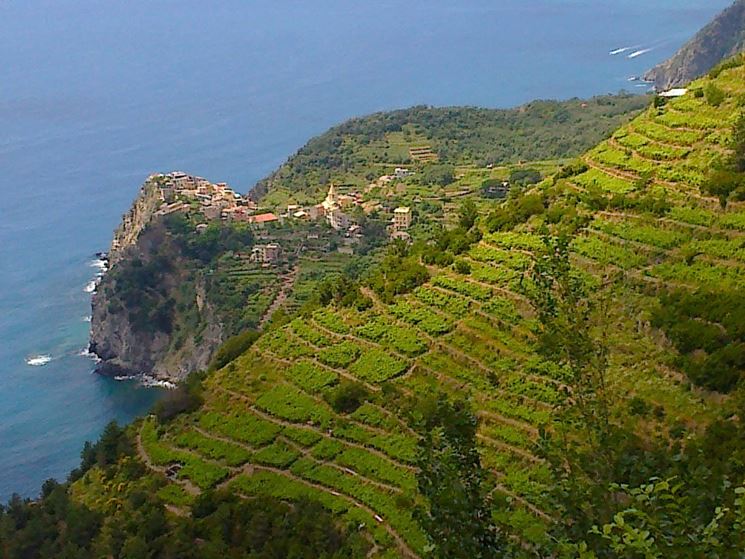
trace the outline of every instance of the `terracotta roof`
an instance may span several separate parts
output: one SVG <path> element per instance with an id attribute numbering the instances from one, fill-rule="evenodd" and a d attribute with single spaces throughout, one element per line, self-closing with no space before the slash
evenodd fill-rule
<path id="1" fill-rule="evenodd" d="M 256 223 L 264 223 L 268 222 L 277 221 L 278 217 L 272 213 L 265 213 L 249 217 L 249 221 Z"/>

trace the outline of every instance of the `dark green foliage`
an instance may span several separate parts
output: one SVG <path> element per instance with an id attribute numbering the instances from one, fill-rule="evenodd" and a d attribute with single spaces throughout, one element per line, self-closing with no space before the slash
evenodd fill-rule
<path id="1" fill-rule="evenodd" d="M 718 64 L 713 68 L 709 71 L 708 76 L 713 79 L 716 79 L 723 71 L 734 68 L 742 66 L 745 62 L 745 55 L 739 53 L 738 55 L 728 58 Z"/>
<path id="2" fill-rule="evenodd" d="M 506 197 L 509 190 L 509 186 L 505 181 L 498 179 L 486 179 L 481 186 L 481 193 L 482 197 L 490 199 L 500 199 Z"/>
<path id="3" fill-rule="evenodd" d="M 702 191 L 718 198 L 723 209 L 727 207 L 729 200 L 734 199 L 739 201 L 745 199 L 745 111 L 738 116 L 733 129 L 732 146 L 732 154 L 723 161 L 718 163 L 707 177 L 706 181 L 701 187 Z"/>
<path id="4" fill-rule="evenodd" d="M 731 194 L 745 185 L 745 174 L 725 169 L 712 171 L 702 189 L 707 193 L 718 198 L 722 208 L 726 208 Z"/>
<path id="5" fill-rule="evenodd" d="M 133 454 L 133 445 L 124 428 L 119 427 L 116 421 L 112 421 L 105 428 L 98 441 L 94 443 L 86 442 L 81 453 L 81 462 L 80 467 L 72 472 L 70 476 L 73 480 L 80 477 L 91 468 L 95 466 L 103 468 L 116 463 L 120 457 Z"/>
<path id="6" fill-rule="evenodd" d="M 643 399 L 637 396 L 636 396 L 629 400 L 628 406 L 629 408 L 629 413 L 636 416 L 644 416 L 648 415 L 651 410 L 649 403 Z"/>
<path id="7" fill-rule="evenodd" d="M 454 270 L 460 274 L 467 275 L 471 274 L 471 266 L 468 261 L 464 260 L 456 260 L 454 264 Z"/>
<path id="8" fill-rule="evenodd" d="M 593 211 L 622 210 L 634 210 L 662 217 L 669 213 L 672 208 L 672 205 L 668 198 L 666 193 L 656 194 L 647 192 L 640 196 L 630 196 L 622 194 L 614 194 L 610 196 L 599 187 L 590 184 L 586 192 L 581 194 L 580 199 Z"/>
<path id="9" fill-rule="evenodd" d="M 578 414 L 577 420 L 582 424 L 590 440 L 603 441 L 609 422 L 609 405 L 605 393 L 607 366 L 607 348 L 596 339 L 593 328 L 596 322 L 596 302 L 583 278 L 573 267 L 570 260 L 569 238 L 544 236 L 544 251 L 536 257 L 531 274 L 534 286 L 528 293 L 539 320 L 536 333 L 538 337 L 538 349 L 546 358 L 571 371 L 572 399 L 570 409 Z"/>
<path id="10" fill-rule="evenodd" d="M 332 515 L 319 504 L 311 501 L 299 501 L 291 505 L 270 497 L 260 497 L 247 501 L 225 494 L 205 493 L 198 498 L 193 508 L 192 516 L 168 520 L 164 507 L 154 495 L 139 491 L 131 492 L 118 512 L 106 518 L 72 501 L 65 485 L 49 487 L 41 502 L 35 503 L 14 496 L 6 507 L 0 507 L 0 547 L 3 559 L 84 559 L 98 557 L 114 557 L 122 559 L 164 558 L 195 559 L 221 559 L 227 557 L 247 557 L 259 559 L 323 559 L 364 557 L 370 546 L 355 526 L 339 527 Z"/>
<path id="11" fill-rule="evenodd" d="M 478 209 L 475 203 L 472 199 L 466 199 L 460 206 L 458 211 L 459 225 L 467 231 L 471 229 L 475 224 L 479 214 Z"/>
<path id="12" fill-rule="evenodd" d="M 491 504 L 486 494 L 485 475 L 476 445 L 477 420 L 466 401 L 449 401 L 446 396 L 441 395 L 421 403 L 419 407 L 421 440 L 419 445 L 418 460 L 419 472 L 417 476 L 419 491 L 426 501 L 426 506 L 416 511 L 416 517 L 427 535 L 431 550 L 428 557 L 440 559 L 488 559 L 499 557 L 504 547 L 500 535 L 491 518 Z"/>
<path id="13" fill-rule="evenodd" d="M 667 103 L 668 99 L 665 97 L 659 95 L 655 95 L 653 104 L 654 108 L 659 109 L 663 108 Z"/>
<path id="14" fill-rule="evenodd" d="M 396 295 L 404 294 L 411 291 L 428 280 L 429 275 L 425 267 L 420 264 L 416 255 L 408 255 L 408 249 L 402 248 L 404 254 L 396 253 L 395 247 L 382 261 L 371 276 L 367 279 L 367 283 L 385 303 L 392 303 Z"/>
<path id="15" fill-rule="evenodd" d="M 157 402 L 153 408 L 153 412 L 161 423 L 168 422 L 179 414 L 192 412 L 197 410 L 203 403 L 202 392 L 202 381 L 204 377 L 204 373 L 194 372 L 187 377 L 186 381 L 180 384 L 174 389 L 169 391 L 162 399 Z"/>
<path id="16" fill-rule="evenodd" d="M 251 347 L 258 338 L 260 333 L 253 330 L 247 330 L 226 340 L 217 351 L 209 368 L 212 371 L 220 369 L 238 357 Z"/>
<path id="17" fill-rule="evenodd" d="M 635 190 L 639 191 L 643 191 L 647 189 L 653 182 L 653 176 L 650 172 L 642 173 L 640 177 L 634 181 L 634 186 Z"/>
<path id="18" fill-rule="evenodd" d="M 511 185 L 526 186 L 539 183 L 543 178 L 540 172 L 534 169 L 519 169 L 512 172 L 509 177 L 509 182 Z"/>
<path id="19" fill-rule="evenodd" d="M 423 247 L 420 247 L 422 261 L 426 264 L 433 264 L 444 267 L 451 265 L 455 261 L 455 257 L 468 251 L 471 246 L 481 240 L 482 235 L 479 229 L 475 227 L 468 230 L 462 227 L 458 227 L 454 229 L 441 229 L 435 234 L 433 239 Z"/>
<path id="20" fill-rule="evenodd" d="M 316 294 L 318 304 L 324 306 L 333 303 L 342 307 L 349 308 L 353 308 L 360 311 L 370 308 L 372 305 L 372 301 L 362 293 L 360 283 L 356 280 L 351 278 L 347 275 L 341 275 L 322 282 L 318 287 Z"/>
<path id="21" fill-rule="evenodd" d="M 253 193 L 261 197 L 267 190 L 270 183 L 315 195 L 319 193 L 318 184 L 327 184 L 332 172 L 347 172 L 360 165 L 358 152 L 345 149 L 345 138 L 362 138 L 366 144 L 384 139 L 387 132 L 399 132 L 412 124 L 419 133 L 429 138 L 442 163 L 453 165 L 472 163 L 482 165 L 534 160 L 545 160 L 577 155 L 593 146 L 637 111 L 642 109 L 650 102 L 647 96 L 625 95 L 597 97 L 585 102 L 579 99 L 564 101 L 535 101 L 516 109 L 502 110 L 461 107 L 439 108 L 419 106 L 403 110 L 381 113 L 350 120 L 311 140 L 274 173 L 256 185 Z M 383 152 L 369 163 L 391 163 Z"/>
<path id="22" fill-rule="evenodd" d="M 71 501 L 67 493 L 67 486 L 48 481 L 45 485 L 44 499 L 38 504 L 14 495 L 5 507 L 0 506 L 0 555 L 5 559 L 54 559 L 58 558 L 73 559 L 93 557 L 92 548 L 94 537 L 98 534 L 102 524 L 101 516 Z"/>
<path id="23" fill-rule="evenodd" d="M 344 381 L 327 394 L 327 399 L 334 410 L 340 413 L 348 414 L 353 412 L 372 396 L 365 386 L 359 383 Z"/>
<path id="24" fill-rule="evenodd" d="M 244 223 L 233 223 L 211 222 L 203 232 L 196 233 L 192 224 L 182 214 L 173 214 L 167 218 L 167 228 L 180 244 L 184 254 L 188 257 L 206 264 L 214 260 L 219 254 L 229 251 L 236 251 L 250 249 L 254 241 L 253 234 L 249 226 Z"/>
<path id="25" fill-rule="evenodd" d="M 168 333 L 172 332 L 175 301 L 169 297 L 166 279 L 174 268 L 174 263 L 167 249 L 164 247 L 145 261 L 139 258 L 125 259 L 119 262 L 112 270 L 110 279 L 115 287 L 113 291 L 109 307 L 110 312 L 120 312 L 125 309 L 129 314 L 129 320 L 136 330 L 148 332 L 163 332 Z"/>
<path id="26" fill-rule="evenodd" d="M 357 557 L 365 556 L 369 545 L 360 534 L 354 532 L 355 526 L 342 531 L 336 524 L 331 514 L 317 503 L 309 501 L 299 501 L 290 505 L 272 498 L 261 497 L 248 502 L 223 494 L 214 495 L 209 493 L 200 497 L 194 507 L 193 536 L 206 539 L 201 549 L 197 549 L 188 557 L 224 557 L 226 551 L 257 559 L 274 559 L 295 558 L 299 559 Z"/>
<path id="27" fill-rule="evenodd" d="M 455 179 L 455 166 L 448 164 L 430 164 L 425 167 L 421 174 L 420 180 L 423 184 L 427 185 L 446 186 L 452 183 Z"/>
<path id="28" fill-rule="evenodd" d="M 492 232 L 511 229 L 517 225 L 526 222 L 532 215 L 539 215 L 545 212 L 547 203 L 545 195 L 541 192 L 530 192 L 517 194 L 509 199 L 508 202 L 499 207 L 489 214 L 486 221 L 487 228 Z"/>
<path id="29" fill-rule="evenodd" d="M 559 171 L 554 178 L 554 182 L 561 179 L 571 178 L 571 177 L 579 175 L 587 171 L 588 167 L 583 161 L 577 160 L 562 167 Z"/>
<path id="30" fill-rule="evenodd" d="M 733 484 L 742 484 L 745 445 L 739 412 L 745 411 L 745 405 L 724 414 L 729 419 L 715 422 L 702 437 L 671 449 L 669 439 L 642 440 L 632 431 L 609 421 L 606 390 L 606 351 L 594 328 L 604 321 L 594 297 L 571 270 L 566 241 L 547 238 L 547 253 L 534 264 L 533 280 L 536 287 L 531 296 L 540 321 L 539 342 L 547 358 L 572 371 L 568 381 L 572 396 L 557 411 L 552 431 L 542 432 L 538 447 L 553 472 L 552 497 L 563 522 L 553 530 L 555 541 L 584 542 L 567 546 L 576 557 L 581 549 L 589 557 L 738 557 L 743 545 L 742 525 L 745 503 L 740 496 L 745 490 L 732 491 Z M 655 319 L 684 348 L 693 350 L 698 357 L 705 348 L 721 348 L 722 337 L 745 331 L 741 293 L 689 293 L 682 290 L 663 297 Z M 721 382 L 719 375 L 737 362 L 742 370 L 740 343 L 728 345 L 705 373 L 712 382 Z M 630 414 L 650 418 L 653 408 L 637 396 L 628 402 Z M 562 433 L 586 433 L 582 441 Z M 722 322 L 705 324 L 709 318 L 716 317 Z M 665 417 L 655 409 L 654 417 Z"/>
<path id="31" fill-rule="evenodd" d="M 680 365 L 694 383 L 712 390 L 728 392 L 735 388 L 745 371 L 745 294 L 741 290 L 725 291 L 704 290 L 693 293 L 679 289 L 660 296 L 660 304 L 653 314 L 653 326 L 663 329 L 681 354 Z"/>

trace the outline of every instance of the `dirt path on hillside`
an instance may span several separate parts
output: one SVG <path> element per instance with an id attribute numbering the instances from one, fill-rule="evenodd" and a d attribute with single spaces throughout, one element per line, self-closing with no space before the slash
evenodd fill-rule
<path id="1" fill-rule="evenodd" d="M 293 287 L 299 271 L 299 266 L 296 265 L 285 277 L 282 282 L 280 290 L 278 294 L 267 309 L 259 322 L 259 330 L 263 330 L 266 325 L 271 319 L 273 315 L 287 299 Z"/>

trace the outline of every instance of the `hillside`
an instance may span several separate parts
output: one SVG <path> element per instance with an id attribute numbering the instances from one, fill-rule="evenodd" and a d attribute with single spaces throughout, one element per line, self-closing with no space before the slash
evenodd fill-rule
<path id="1" fill-rule="evenodd" d="M 294 313 L 312 298 L 312 286 L 329 277 L 335 277 L 354 260 L 353 256 L 330 250 L 329 246 L 344 241 L 343 235 L 314 223 L 296 222 L 253 229 L 244 219 L 220 219 L 211 214 L 213 207 L 195 202 L 173 202 L 184 206 L 178 211 L 164 214 L 171 206 L 161 198 L 158 176 L 148 178 L 117 231 L 108 254 L 110 268 L 97 285 L 92 301 L 90 351 L 99 357 L 98 371 L 113 376 L 144 375 L 168 382 L 178 382 L 192 372 L 206 369 L 220 344 L 247 330 L 258 330 L 272 319 L 277 310 Z M 270 243 L 277 244 L 278 253 L 271 263 L 255 258 L 254 250 Z M 381 241 L 380 235 L 369 234 L 366 245 L 357 248 L 362 253 Z M 373 228 L 376 222 L 372 219 L 366 223 Z"/>
<path id="2" fill-rule="evenodd" d="M 653 82 L 659 91 L 681 86 L 705 74 L 723 60 L 745 50 L 745 0 L 736 0 L 733 5 L 726 9 L 700 31 L 670 59 L 660 64 L 645 74 L 644 79 Z"/>
<path id="3" fill-rule="evenodd" d="M 558 510 L 550 489 L 553 482 L 550 465 L 538 450 L 537 441 L 563 403 L 572 381 L 566 370 L 537 353 L 536 316 L 528 301 L 531 280 L 526 271 L 542 246 L 540 230 L 572 226 L 571 259 L 591 284 L 604 286 L 609 301 L 603 325 L 608 345 L 608 378 L 613 420 L 645 436 L 660 434 L 673 440 L 697 435 L 727 407 L 725 393 L 733 389 L 742 371 L 741 335 L 742 299 L 738 294 L 745 286 L 745 214 L 740 203 L 732 201 L 726 207 L 700 190 L 712 162 L 727 155 L 745 79 L 743 66 L 723 70 L 715 81 L 725 99 L 715 107 L 693 91 L 711 86 L 708 79 L 693 84 L 691 93 L 662 107 L 652 107 L 582 157 L 581 161 L 530 192 L 509 200 L 507 224 L 499 212 L 483 219 L 484 236 L 456 259 L 463 265 L 428 265 L 429 281 L 386 302 L 374 285 L 362 291 L 373 303 L 365 310 L 326 307 L 261 337 L 248 352 L 204 381 L 204 407 L 162 426 L 150 418 L 140 425 L 136 440 L 155 473 L 177 462 L 183 465 L 166 495 L 174 506 L 183 506 L 196 492 L 222 486 L 247 497 L 267 494 L 286 499 L 310 496 L 341 517 L 364 523 L 383 557 L 387 548 L 408 557 L 421 556 L 427 540 L 411 514 L 412 504 L 419 500 L 416 491 L 417 434 L 407 422 L 407 400 L 436 390 L 469 397 L 479 418 L 478 441 L 494 500 L 494 517 L 501 527 L 537 547 L 549 545 L 548 534 Z M 339 410 L 334 396 L 351 382 L 358 383 L 364 395 L 354 411 Z M 675 327 L 687 323 L 720 329 L 727 334 L 708 341 Z M 731 318 L 717 317 L 695 303 L 696 297 L 730 306 Z M 530 196 L 539 196 L 546 203 L 521 219 L 516 209 Z M 729 363 L 714 358 L 726 348 Z"/>
<path id="4" fill-rule="evenodd" d="M 173 556 L 222 557 L 247 526 L 252 536 L 276 516 L 257 518 L 239 509 L 246 521 L 242 529 L 230 523 L 237 505 L 220 491 L 224 489 L 237 502 L 290 502 L 305 510 L 309 500 L 323 506 L 316 514 L 330 541 L 349 541 L 349 557 L 437 557 L 438 536 L 458 538 L 460 528 L 482 523 L 494 525 L 506 557 L 740 557 L 743 550 L 745 449 L 742 378 L 745 367 L 745 179 L 744 64 L 738 59 L 690 86 L 687 95 L 666 102 L 660 99 L 607 139 L 536 186 L 514 189 L 506 201 L 464 199 L 449 231 L 433 228 L 410 246 L 398 244 L 356 280 L 339 281 L 291 323 L 267 331 L 244 353 L 207 377 L 193 379 L 188 405 L 175 399 L 120 437 L 95 450 L 67 493 L 74 506 L 110 516 L 96 537 L 97 550 L 126 549 L 130 558 L 149 535 Z M 473 424 L 485 478 L 457 480 L 463 455 L 447 447 L 429 447 L 451 431 L 468 433 Z M 434 394 L 467 400 L 476 417 L 456 426 L 428 427 Z M 460 483 L 475 484 L 491 515 L 457 514 Z M 415 509 L 445 520 L 441 533 L 424 532 Z M 419 468 L 444 476 L 443 487 L 428 487 Z M 300 538 L 288 523 L 284 533 Z M 286 520 L 293 509 L 279 509 Z"/>
<path id="5" fill-rule="evenodd" d="M 419 106 L 404 110 L 385 112 L 350 120 L 311 140 L 276 171 L 255 186 L 250 195 L 268 205 L 284 204 L 288 201 L 303 203 L 322 195 L 329 182 L 360 188 L 379 176 L 390 173 L 398 166 L 417 166 L 426 162 L 458 166 L 485 166 L 573 157 L 599 142 L 648 102 L 647 97 L 624 94 L 597 97 L 589 100 L 537 101 L 509 110 L 457 107 L 440 108 Z M 427 156 L 423 158 L 420 151 L 424 148 Z"/>
<path id="6" fill-rule="evenodd" d="M 172 214 L 157 215 L 163 201 L 157 176 L 148 179 L 115 234 L 110 255 L 111 270 L 103 278 L 93 299 L 91 349 L 101 360 L 98 370 L 116 376 L 147 374 L 168 382 L 182 380 L 188 373 L 206 368 L 220 343 L 248 329 L 260 329 L 274 316 L 291 315 L 314 298 L 314 290 L 326 277 L 334 277 L 346 268 L 359 269 L 367 254 L 375 259 L 376 249 L 386 238 L 385 228 L 396 206 L 410 207 L 419 217 L 416 229 L 426 229 L 430 223 L 448 219 L 460 198 L 476 193 L 490 180 L 494 185 L 509 179 L 512 173 L 526 170 L 544 175 L 554 173 L 560 161 L 535 161 L 523 170 L 519 162 L 509 166 L 509 161 L 580 153 L 644 105 L 644 97 L 621 95 L 563 102 L 535 102 L 513 111 L 466 108 L 435 109 L 420 107 L 351 120 L 314 139 L 274 175 L 272 192 L 261 200 L 262 207 L 284 218 L 257 232 L 247 229 L 245 220 L 215 219 L 215 207 L 201 205 L 197 198 L 184 199 L 188 204 Z M 324 199 L 330 180 L 343 192 L 360 196 L 358 216 L 361 239 L 331 230 L 320 221 L 291 218 L 287 205 L 300 201 L 311 206 Z M 253 248 L 270 243 L 278 244 L 283 255 L 273 264 L 251 261 Z M 394 172 L 397 161 L 405 162 L 409 176 L 382 184 L 381 175 Z M 211 224 L 204 232 L 197 228 Z"/>

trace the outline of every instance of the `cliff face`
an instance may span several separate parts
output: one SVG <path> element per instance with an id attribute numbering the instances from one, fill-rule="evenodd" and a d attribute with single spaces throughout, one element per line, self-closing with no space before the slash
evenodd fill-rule
<path id="1" fill-rule="evenodd" d="M 214 352 L 223 339 L 222 327 L 207 299 L 203 280 L 199 273 L 184 256 L 168 230 L 165 217 L 155 214 L 161 202 L 158 189 L 147 183 L 115 233 L 110 256 L 110 269 L 103 277 L 92 299 L 92 313 L 90 350 L 100 358 L 99 372 L 112 375 L 149 375 L 162 380 L 176 381 L 182 379 L 190 372 L 206 368 Z"/>
<path id="2" fill-rule="evenodd" d="M 734 55 L 745 50 L 745 0 L 737 0 L 733 5 L 722 12 L 669 60 L 657 66 L 645 74 L 644 79 L 653 82 L 658 90 L 663 90 L 684 85 L 693 80 L 705 74 L 724 59 Z"/>
<path id="3" fill-rule="evenodd" d="M 150 178 L 143 185 L 130 210 L 122 216 L 122 221 L 115 231 L 109 254 L 110 265 L 112 266 L 118 262 L 128 249 L 137 243 L 140 235 L 155 216 L 156 212 L 164 201 L 155 178 Z"/>

